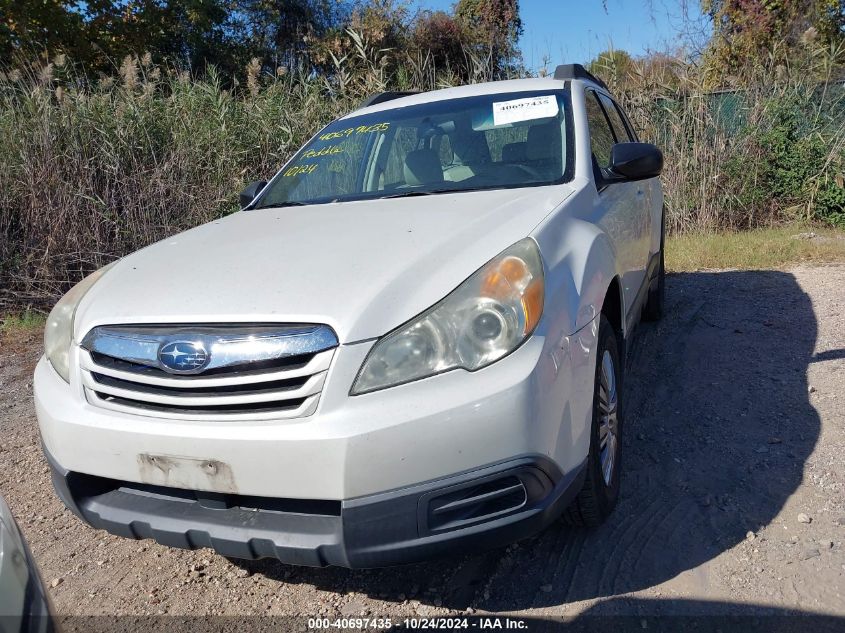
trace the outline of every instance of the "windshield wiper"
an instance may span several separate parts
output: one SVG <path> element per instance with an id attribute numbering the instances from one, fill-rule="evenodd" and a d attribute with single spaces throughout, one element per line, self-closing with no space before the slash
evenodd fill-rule
<path id="1" fill-rule="evenodd" d="M 461 189 L 451 188 L 446 189 L 428 190 L 418 190 L 401 192 L 379 197 L 379 199 L 389 199 L 407 197 L 432 195 L 451 192 L 462 191 Z"/>
<path id="2" fill-rule="evenodd" d="M 257 210 L 275 208 L 295 206 L 306 206 L 311 203 L 296 201 L 287 201 L 285 202 L 277 203 L 254 207 L 253 206 L 252 210 Z"/>

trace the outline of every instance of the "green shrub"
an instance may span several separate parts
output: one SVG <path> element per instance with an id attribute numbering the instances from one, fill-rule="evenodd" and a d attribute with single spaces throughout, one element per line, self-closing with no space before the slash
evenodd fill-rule
<path id="1" fill-rule="evenodd" d="M 668 80 L 654 81 L 655 72 L 640 61 L 634 61 L 628 73 L 614 86 L 644 139 L 658 143 L 666 157 L 663 181 L 670 230 L 674 232 L 753 228 L 798 219 L 842 224 L 845 164 L 845 84 L 833 80 L 842 52 L 818 51 L 789 69 L 778 66 L 749 68 L 743 76 L 736 78 L 734 86 L 722 91 L 708 92 L 708 78 L 689 66 L 671 67 Z"/>

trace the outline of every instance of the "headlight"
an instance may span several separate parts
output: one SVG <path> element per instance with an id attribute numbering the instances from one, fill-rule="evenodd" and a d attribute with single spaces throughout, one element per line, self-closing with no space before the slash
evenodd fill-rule
<path id="1" fill-rule="evenodd" d="M 45 355 L 55 370 L 65 381 L 69 383 L 69 353 L 72 340 L 73 326 L 73 320 L 77 306 L 85 294 L 92 286 L 113 264 L 109 264 L 88 276 L 73 287 L 62 297 L 52 310 L 47 319 L 44 336 Z"/>
<path id="2" fill-rule="evenodd" d="M 544 298 L 544 282 L 541 258 L 535 242 L 529 237 L 508 248 L 475 273 L 444 299 L 426 312 L 378 341 L 368 355 L 352 388 L 352 396 L 416 380 L 457 368 L 473 371 L 493 363 L 518 347 L 534 330 L 542 313 Z"/>

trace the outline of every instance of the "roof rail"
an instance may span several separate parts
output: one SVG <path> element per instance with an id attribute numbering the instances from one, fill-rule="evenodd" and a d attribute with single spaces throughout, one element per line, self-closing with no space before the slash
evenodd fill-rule
<path id="1" fill-rule="evenodd" d="M 419 94 L 415 91 L 385 91 L 387 92 L 376 93 L 365 99 L 359 106 L 359 108 L 363 108 L 389 101 L 399 98 L 412 95 Z"/>
<path id="2" fill-rule="evenodd" d="M 589 80 L 608 90 L 607 85 L 600 79 L 591 73 L 581 64 L 565 64 L 557 66 L 554 75 L 554 79 L 558 80 L 577 79 L 584 79 Z"/>

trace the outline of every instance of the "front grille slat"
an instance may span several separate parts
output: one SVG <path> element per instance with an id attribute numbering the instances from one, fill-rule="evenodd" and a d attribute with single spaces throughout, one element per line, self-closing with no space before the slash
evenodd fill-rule
<path id="1" fill-rule="evenodd" d="M 309 378 L 306 383 L 296 389 L 287 389 L 283 391 L 228 395 L 211 395 L 193 396 L 160 394 L 148 389 L 129 389 L 102 384 L 97 382 L 89 372 L 83 376 L 83 382 L 86 387 L 99 393 L 103 393 L 127 399 L 139 399 L 158 404 L 170 404 L 178 406 L 196 405 L 200 406 L 240 404 L 275 401 L 282 399 L 291 399 L 309 396 L 320 392 L 325 378 L 325 373 L 321 373 Z"/>
<path id="2" fill-rule="evenodd" d="M 227 412 L 240 413 L 262 412 L 267 411 L 284 411 L 295 410 L 301 407 L 306 400 L 303 398 L 290 400 L 255 403 L 247 403 L 207 406 L 193 405 L 162 405 L 158 403 L 111 396 L 100 392 L 96 392 L 97 397 L 107 402 L 115 404 L 156 411 L 176 411 L 184 413 L 223 413 Z"/>
<path id="3" fill-rule="evenodd" d="M 195 387 L 188 381 L 183 381 L 177 386 L 167 386 L 144 384 L 117 378 L 94 372 L 91 372 L 91 376 L 98 385 L 126 390 L 159 395 L 173 395 L 183 397 L 199 397 L 229 394 L 242 395 L 249 395 L 267 393 L 278 393 L 298 389 L 305 385 L 309 378 L 309 376 L 258 383 L 251 383 L 244 385 L 224 385 L 208 387 Z"/>
<path id="4" fill-rule="evenodd" d="M 329 350 L 310 356 L 308 360 L 286 369 L 265 371 L 260 373 L 234 371 L 226 373 L 208 371 L 198 375 L 185 376 L 168 374 L 160 369 L 155 369 L 155 373 L 139 373 L 118 369 L 116 364 L 103 362 L 98 356 L 81 349 L 80 353 L 82 370 L 98 373 L 122 380 L 158 386 L 189 387 L 193 388 L 251 384 L 309 376 L 327 370 L 333 356 L 334 350 Z"/>
<path id="5" fill-rule="evenodd" d="M 257 359 L 250 356 L 251 326 L 195 326 L 198 338 L 210 352 L 212 361 L 206 370 L 196 374 L 172 374 L 150 364 L 150 345 L 163 345 L 171 341 L 190 341 L 194 330 L 189 326 L 99 326 L 84 338 L 79 352 L 81 376 L 87 399 L 93 405 L 113 410 L 148 416 L 181 419 L 263 420 L 301 417 L 314 414 L 337 343 L 335 336 L 326 326 L 278 326 L 278 332 L 266 324 L 257 327 Z M 104 354 L 103 349 L 119 352 L 120 356 Z M 297 340 L 289 344 L 285 339 L 288 334 Z M 216 355 L 224 356 L 225 360 L 216 359 Z"/>
<path id="6" fill-rule="evenodd" d="M 220 410 L 191 407 L 177 407 L 109 396 L 85 389 L 89 403 L 100 408 L 122 413 L 127 413 L 149 417 L 180 421 L 223 421 L 227 422 L 250 421 L 270 421 L 302 418 L 312 415 L 316 410 L 319 394 L 306 398 L 300 405 L 298 401 L 286 401 L 275 403 L 265 403 L 237 408 L 232 406 L 224 407 Z M 294 409 L 289 407 L 299 404 Z"/>
<path id="7" fill-rule="evenodd" d="M 237 375 L 243 378 L 254 376 L 260 377 L 272 371 L 277 371 L 281 373 L 295 373 L 306 368 L 311 360 L 319 354 L 307 354 L 299 356 L 283 358 L 260 362 L 246 363 L 241 366 L 233 366 L 207 369 L 202 375 L 208 377 Z M 150 382 L 156 378 L 171 380 L 175 378 L 190 380 L 195 377 L 189 376 L 181 376 L 167 373 L 159 368 L 115 358 L 94 352 L 89 355 L 100 370 L 109 369 L 123 373 L 136 375 L 142 380 Z"/>

